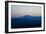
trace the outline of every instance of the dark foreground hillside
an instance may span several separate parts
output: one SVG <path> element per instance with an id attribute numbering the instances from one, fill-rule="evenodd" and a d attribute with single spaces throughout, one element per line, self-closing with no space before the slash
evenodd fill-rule
<path id="1" fill-rule="evenodd" d="M 24 17 L 16 18 L 11 18 L 11 28 L 30 28 L 37 27 L 41 27 L 41 16 L 22 16 Z"/>

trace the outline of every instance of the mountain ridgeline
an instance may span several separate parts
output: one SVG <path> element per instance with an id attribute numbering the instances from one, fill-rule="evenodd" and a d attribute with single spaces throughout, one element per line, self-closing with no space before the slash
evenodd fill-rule
<path id="1" fill-rule="evenodd" d="M 41 16 L 34 16 L 26 15 L 19 18 L 11 18 L 11 28 L 32 28 L 37 27 L 41 27 Z"/>

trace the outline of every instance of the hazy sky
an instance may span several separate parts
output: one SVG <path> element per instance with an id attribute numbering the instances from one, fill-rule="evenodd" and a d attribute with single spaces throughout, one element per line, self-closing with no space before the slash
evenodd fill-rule
<path id="1" fill-rule="evenodd" d="M 24 6 L 20 5 L 11 5 L 11 16 L 22 16 L 27 15 L 36 16 L 40 16 L 41 14 L 41 6 L 28 6 L 22 5 Z"/>

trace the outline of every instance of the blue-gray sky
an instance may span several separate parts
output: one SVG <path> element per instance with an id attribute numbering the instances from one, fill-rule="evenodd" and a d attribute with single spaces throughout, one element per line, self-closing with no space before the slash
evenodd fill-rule
<path id="1" fill-rule="evenodd" d="M 24 6 L 20 5 L 11 5 L 11 16 L 14 16 L 12 17 L 17 16 L 22 16 L 26 15 L 37 16 L 41 16 L 41 6 L 28 6 L 22 5 Z"/>

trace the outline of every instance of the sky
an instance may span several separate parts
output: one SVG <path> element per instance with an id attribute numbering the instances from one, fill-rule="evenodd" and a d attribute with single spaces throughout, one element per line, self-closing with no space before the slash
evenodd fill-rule
<path id="1" fill-rule="evenodd" d="M 32 6 L 20 5 L 11 5 L 11 16 L 13 17 L 20 16 L 18 17 L 26 15 L 35 16 L 41 16 L 41 6 Z"/>

